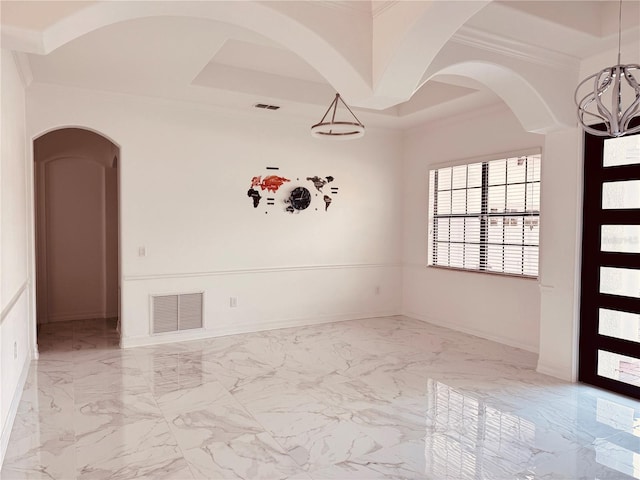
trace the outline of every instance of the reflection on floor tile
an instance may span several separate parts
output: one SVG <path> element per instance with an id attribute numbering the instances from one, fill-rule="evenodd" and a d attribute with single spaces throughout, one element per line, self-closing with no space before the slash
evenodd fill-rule
<path id="1" fill-rule="evenodd" d="M 630 399 L 579 384 L 574 385 L 535 373 L 536 355 L 403 317 L 385 317 L 263 332 L 148 347 L 120 350 L 114 321 L 92 320 L 47 324 L 39 329 L 40 359 L 31 366 L 1 472 L 2 479 L 270 479 L 307 480 L 342 479 L 596 479 L 640 479 L 640 404 Z"/>
<path id="2" fill-rule="evenodd" d="M 191 466 L 195 477 L 199 479 L 245 479 L 284 480 L 294 475 L 301 473 L 301 469 L 279 444 L 266 432 L 255 434 L 244 434 L 226 442 L 210 442 L 204 447 L 184 451 L 185 457 Z"/>

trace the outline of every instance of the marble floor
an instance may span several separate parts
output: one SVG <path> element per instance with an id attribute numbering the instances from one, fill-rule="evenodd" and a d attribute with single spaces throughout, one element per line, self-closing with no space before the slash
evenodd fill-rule
<path id="1" fill-rule="evenodd" d="M 583 385 L 572 385 L 535 372 L 536 355 L 404 317 L 386 317 L 231 336 L 166 345 L 120 350 L 112 323 L 103 321 L 78 321 L 41 329 L 39 340 L 41 359 L 32 363 L 1 473 L 2 479 L 346 479 L 640 479 L 640 402 Z"/>

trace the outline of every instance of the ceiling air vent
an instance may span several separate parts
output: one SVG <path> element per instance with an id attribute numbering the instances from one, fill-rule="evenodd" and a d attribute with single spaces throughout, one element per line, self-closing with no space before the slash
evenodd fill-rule
<path id="1" fill-rule="evenodd" d="M 281 107 L 280 106 L 264 104 L 262 103 L 258 103 L 253 106 L 256 108 L 270 110 L 277 110 Z"/>
<path id="2" fill-rule="evenodd" d="M 203 308 L 203 293 L 152 296 L 152 333 L 155 334 L 179 331 L 191 329 L 202 328 Z"/>

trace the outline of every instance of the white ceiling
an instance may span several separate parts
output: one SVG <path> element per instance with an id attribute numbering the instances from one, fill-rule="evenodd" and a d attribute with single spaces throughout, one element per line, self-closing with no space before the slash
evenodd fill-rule
<path id="1" fill-rule="evenodd" d="M 48 0 L 32 1 L 5 1 L 1 3 L 2 24 L 26 29 L 41 30 L 52 25 L 66 17 L 93 4 L 98 3 L 95 1 L 52 1 Z"/>
<path id="2" fill-rule="evenodd" d="M 320 72 L 291 50 L 251 30 L 209 19 L 171 16 L 156 16 L 123 21 L 99 28 L 66 43 L 45 55 L 26 53 L 34 81 L 130 94 L 248 109 L 256 103 L 276 104 L 284 107 L 273 114 L 321 115 L 333 98 L 336 89 L 327 81 L 327 72 Z M 577 62 L 588 56 L 617 46 L 617 1 L 570 1 L 493 1 L 470 18 L 451 40 L 472 38 L 496 39 L 536 49 L 540 52 Z M 409 101 L 378 111 L 357 108 L 358 115 L 366 123 L 394 128 L 405 128 L 468 110 L 499 104 L 502 100 L 481 84 L 462 77 L 441 75 L 429 80 L 415 92 Z M 101 2 L 58 1 L 1 1 L 2 32 L 34 35 L 57 25 L 82 10 L 88 11 Z M 315 1 L 313 7 L 326 7 L 328 14 L 362 22 L 361 29 L 384 13 L 396 8 L 399 2 L 367 1 Z M 624 0 L 623 28 L 625 40 L 639 38 L 640 0 Z M 305 2 L 300 2 L 300 18 L 304 15 Z"/>

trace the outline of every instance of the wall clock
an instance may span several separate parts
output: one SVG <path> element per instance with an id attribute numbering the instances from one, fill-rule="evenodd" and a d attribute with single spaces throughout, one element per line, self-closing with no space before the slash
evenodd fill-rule
<path id="1" fill-rule="evenodd" d="M 311 193 L 307 188 L 303 187 L 295 187 L 291 192 L 289 197 L 288 202 L 291 208 L 295 210 L 300 211 L 308 208 L 311 202 Z"/>
<path id="2" fill-rule="evenodd" d="M 334 186 L 334 176 L 315 176 L 298 177 L 289 179 L 274 173 L 279 173 L 280 167 L 266 166 L 266 174 L 260 175 L 254 175 L 251 179 L 247 195 L 252 201 L 254 210 L 263 205 L 265 215 L 279 209 L 276 205 L 280 206 L 284 203 L 285 211 L 291 213 L 299 213 L 304 210 L 309 211 L 327 211 L 334 200 L 339 191 L 339 187 Z M 292 185 L 285 185 L 291 181 Z"/>

